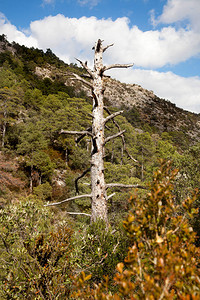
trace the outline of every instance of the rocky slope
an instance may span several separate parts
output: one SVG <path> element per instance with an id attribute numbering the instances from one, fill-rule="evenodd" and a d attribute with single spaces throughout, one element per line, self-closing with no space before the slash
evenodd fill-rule
<path id="1" fill-rule="evenodd" d="M 123 107 L 127 114 L 132 115 L 132 121 L 129 117 L 129 120 L 135 127 L 137 123 L 135 119 L 139 119 L 139 123 L 143 122 L 153 128 L 158 132 L 181 132 L 188 137 L 188 138 L 192 143 L 200 140 L 200 114 L 192 113 L 179 108 L 174 104 L 158 97 L 151 91 L 149 91 L 136 84 L 125 84 L 111 78 L 106 78 L 105 81 L 105 93 L 104 93 L 106 105 L 110 105 L 117 108 Z M 80 75 L 84 71 L 80 68 L 73 68 L 73 64 L 72 66 L 65 65 L 63 62 L 61 69 L 48 63 L 44 66 L 35 66 L 35 74 L 41 78 L 48 78 L 52 80 L 60 80 L 68 86 L 75 86 L 78 92 L 84 91 L 88 97 L 91 97 L 91 93 L 89 89 L 81 83 L 72 79 L 74 71 Z M 18 54 L 15 46 L 6 41 L 5 36 L 1 36 L 0 43 L 0 52 L 9 51 L 16 57 Z"/>
<path id="2" fill-rule="evenodd" d="M 130 111 L 134 106 L 139 111 L 141 120 L 142 119 L 151 126 L 153 126 L 162 132 L 166 131 L 168 132 L 177 131 L 181 131 L 188 134 L 189 137 L 195 140 L 200 140 L 200 115 L 186 111 L 178 107 L 174 104 L 158 97 L 151 91 L 144 89 L 140 86 L 135 84 L 125 84 L 115 80 L 110 79 L 106 81 L 106 87 L 105 96 L 113 106 L 119 107 L 124 106 Z"/>
<path id="3" fill-rule="evenodd" d="M 134 115 L 139 114 L 140 120 L 152 127 L 159 132 L 181 132 L 187 135 L 191 143 L 192 142 L 200 141 L 200 115 L 186 111 L 178 107 L 169 101 L 159 98 L 151 91 L 147 90 L 136 84 L 125 84 L 111 78 L 105 78 L 105 102 L 110 105 L 117 108 L 123 108 L 127 111 L 136 110 Z M 81 83 L 73 80 L 72 72 L 68 68 L 64 74 L 59 72 L 59 70 L 53 69 L 49 66 L 48 68 L 41 68 L 37 67 L 35 73 L 39 76 L 52 79 L 56 76 L 64 77 L 65 83 L 67 85 L 75 85 L 77 90 L 84 90 L 89 97 L 91 97 L 91 93 L 89 89 Z"/>

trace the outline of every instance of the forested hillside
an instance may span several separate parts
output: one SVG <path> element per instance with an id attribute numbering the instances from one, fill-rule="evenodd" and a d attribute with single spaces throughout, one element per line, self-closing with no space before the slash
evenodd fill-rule
<path id="1" fill-rule="evenodd" d="M 129 247 L 135 238 L 130 217 L 125 225 L 130 235 L 125 234 L 122 223 L 132 205 L 134 210 L 134 201 L 130 202 L 130 198 L 135 197 L 135 190 L 119 188 L 108 204 L 110 229 L 104 232 L 102 223 L 91 225 L 87 216 L 90 212 L 90 199 L 77 199 L 52 208 L 43 206 L 48 203 L 57 202 L 77 195 L 77 177 L 79 193 L 89 194 L 90 186 L 89 172 L 82 178 L 82 173 L 90 167 L 91 140 L 86 136 L 79 142 L 78 136 L 61 134 L 61 129 L 82 131 L 91 126 L 92 103 L 89 91 L 81 84 L 72 80 L 73 74 L 84 74 L 84 70 L 75 64 L 67 65 L 48 49 L 45 53 L 41 50 L 9 43 L 3 34 L 0 38 L 0 124 L 1 128 L 0 145 L 0 194 L 1 244 L 0 257 L 2 270 L 0 275 L 2 299 L 90 299 L 85 289 L 81 286 L 82 295 L 71 295 L 73 277 L 81 272 L 86 282 L 91 278 L 84 274 L 93 274 L 91 282 L 100 283 L 104 274 L 112 278 L 117 264 L 122 277 L 121 263 L 126 256 Z M 168 218 L 165 214 L 172 213 L 171 218 L 185 218 L 180 206 L 186 198 L 193 195 L 200 183 L 200 116 L 183 110 L 136 85 L 126 85 L 112 79 L 106 79 L 105 104 L 107 108 L 107 115 L 123 108 L 124 113 L 106 124 L 106 136 L 117 133 L 119 129 L 125 130 L 124 140 L 120 137 L 107 143 L 105 157 L 105 177 L 108 182 L 128 184 L 136 184 L 147 187 L 147 190 L 138 190 L 138 197 L 148 199 L 149 184 L 153 179 L 154 172 L 158 170 L 161 158 L 165 161 L 171 160 L 171 169 L 179 169 L 173 177 L 168 168 L 162 167 L 165 178 L 171 178 L 175 185 L 166 184 L 166 204 L 174 199 L 179 208 L 169 206 L 162 218 Z M 192 226 L 199 236 L 199 216 L 195 209 L 199 206 L 199 195 L 196 191 L 193 211 L 187 217 L 190 223 L 184 229 L 182 219 L 172 226 L 172 232 L 182 228 L 182 238 L 189 239 L 187 230 Z M 111 294 L 117 293 L 117 287 L 111 281 L 107 287 Z M 155 198 L 163 187 L 155 184 L 152 188 Z M 139 214 L 136 210 L 138 226 L 143 226 L 139 217 L 142 209 L 137 201 Z M 199 238 L 191 237 L 193 245 L 199 246 Z M 198 300 L 200 293 L 193 282 L 195 294 Z M 183 288 L 182 296 L 194 293 Z M 117 278 L 118 282 L 126 281 L 127 272 L 123 279 Z M 158 229 L 152 227 L 158 240 Z M 113 194 L 113 188 L 108 188 L 108 195 Z M 141 235 L 135 227 L 137 239 Z M 102 299 L 123 299 L 125 298 L 98 298 Z M 191 249 L 190 259 L 195 254 Z M 153 182 L 161 180 L 157 176 Z M 146 299 L 148 298 L 131 298 L 124 299 Z M 156 296 L 150 299 L 163 299 Z M 189 209 L 189 204 L 185 205 L 185 209 Z M 169 224 L 165 222 L 165 231 Z M 158 200 L 154 206 L 160 205 Z M 195 276 L 190 273 L 191 279 Z"/>

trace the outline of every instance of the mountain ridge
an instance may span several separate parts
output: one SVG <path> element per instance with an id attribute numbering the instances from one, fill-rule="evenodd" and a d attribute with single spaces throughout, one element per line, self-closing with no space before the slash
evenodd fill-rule
<path id="1" fill-rule="evenodd" d="M 49 49 L 45 52 L 40 50 L 2 41 L 5 37 L 0 36 L 0 89 L 1 97 L 0 101 L 1 149 L 0 173 L 6 186 L 0 188 L 0 201 L 4 202 L 16 192 L 18 198 L 21 191 L 14 184 L 21 178 L 23 192 L 33 194 L 43 200 L 62 200 L 75 195 L 76 191 L 74 183 L 89 166 L 91 149 L 91 140 L 86 136 L 81 140 L 68 135 L 60 134 L 62 129 L 64 130 L 80 132 L 91 126 L 92 99 L 90 89 L 74 78 L 74 74 L 85 75 L 84 69 L 74 64 L 67 65 L 62 61 Z M 120 137 L 106 144 L 104 161 L 105 165 L 105 172 L 108 182 L 121 182 L 129 184 L 141 184 L 148 182 L 157 166 L 159 159 L 172 160 L 175 167 L 182 169 L 178 189 L 181 195 L 188 192 L 188 185 L 196 188 L 199 184 L 199 167 L 200 115 L 183 110 L 172 103 L 158 97 L 151 91 L 147 90 L 136 84 L 125 84 L 111 78 L 104 78 L 105 90 L 104 95 L 105 117 L 119 110 L 123 110 L 123 114 L 117 116 L 115 121 L 111 120 L 106 124 L 105 133 L 106 138 L 123 130 L 124 134 L 122 141 Z M 122 197 L 120 192 L 120 197 L 116 194 L 112 199 L 119 208 L 124 206 L 129 196 L 124 191 Z M 89 202 L 76 202 L 76 209 L 87 212 L 90 206 Z M 16 168 L 4 170 L 4 161 L 16 162 Z M 82 192 L 87 192 L 88 186 L 80 183 Z M 88 183 L 88 175 L 84 179 Z M 11 188 L 8 179 L 12 182 Z"/>
<path id="2" fill-rule="evenodd" d="M 190 112 L 176 106 L 177 105 L 167 100 L 157 97 L 153 92 L 143 88 L 139 85 L 135 84 L 127 84 L 111 78 L 104 78 L 105 88 L 104 96 L 107 103 L 112 106 L 119 109 L 123 108 L 128 111 L 134 108 L 137 110 L 144 122 L 151 126 L 155 127 L 158 132 L 164 132 L 183 131 L 191 141 L 195 142 L 200 141 L 200 114 Z M 89 88 L 81 83 L 78 83 L 73 80 L 73 76 L 70 71 L 65 77 L 65 84 L 75 86 L 79 91 L 84 90 L 89 98 L 91 96 L 91 92 Z M 44 68 L 36 67 L 35 74 L 43 78 L 48 78 L 52 80 L 55 75 L 55 69 L 52 69 L 49 65 L 49 68 Z"/>
<path id="3" fill-rule="evenodd" d="M 159 133 L 166 132 L 183 132 L 188 138 L 191 144 L 193 144 L 200 141 L 200 114 L 190 112 L 178 107 L 169 101 L 158 97 L 153 92 L 143 88 L 139 85 L 135 84 L 127 84 L 111 78 L 105 78 L 105 90 L 104 95 L 105 99 L 105 103 L 117 109 L 123 108 L 126 116 L 131 111 L 134 120 L 128 119 L 135 127 L 139 120 L 146 125 L 151 127 L 152 130 Z M 10 43 L 6 40 L 6 36 L 2 35 L 0 38 L 0 53 L 6 53 L 10 52 L 15 57 L 21 57 L 23 51 L 27 51 L 25 58 L 26 59 L 34 60 L 34 58 L 29 58 L 29 53 L 34 50 L 36 55 L 41 55 L 42 59 L 35 59 L 32 71 L 38 78 L 51 80 L 52 81 L 61 81 L 65 86 L 74 87 L 76 91 L 78 91 L 80 95 L 85 93 L 85 97 L 91 98 L 91 90 L 80 82 L 73 80 L 73 74 L 76 73 L 80 75 L 84 73 L 83 68 L 79 67 L 75 64 L 66 64 L 62 61 L 48 48 L 45 54 L 42 50 L 21 46 L 15 42 Z"/>

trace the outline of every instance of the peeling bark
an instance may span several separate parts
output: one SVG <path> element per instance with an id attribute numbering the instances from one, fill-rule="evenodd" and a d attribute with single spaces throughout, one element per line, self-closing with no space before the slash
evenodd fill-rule
<path id="1" fill-rule="evenodd" d="M 113 194 L 108 197 L 106 191 L 109 185 L 106 185 L 104 177 L 104 157 L 105 155 L 104 150 L 106 142 L 123 135 L 125 130 L 119 132 L 105 139 L 104 134 L 105 125 L 109 120 L 113 120 L 116 116 L 120 115 L 123 111 L 118 112 L 111 114 L 105 119 L 103 114 L 104 110 L 103 96 L 105 89 L 103 85 L 103 77 L 108 77 L 103 73 L 106 71 L 113 68 L 127 68 L 133 66 L 133 64 L 118 64 L 107 66 L 103 66 L 103 54 L 109 47 L 113 46 L 113 44 L 103 47 L 101 39 L 99 39 L 93 48 L 95 52 L 94 57 L 94 69 L 92 70 L 87 66 L 87 62 L 83 62 L 78 59 L 77 60 L 89 74 L 85 77 L 91 79 L 91 81 L 84 80 L 83 78 L 76 74 L 74 74 L 75 80 L 77 79 L 90 87 L 92 91 L 93 100 L 92 121 L 92 127 L 83 132 L 73 131 L 66 131 L 62 130 L 61 133 L 72 134 L 77 134 L 81 136 L 76 140 L 77 144 L 85 135 L 91 136 L 92 143 L 91 156 L 91 195 L 85 195 L 92 198 L 91 211 L 91 222 L 95 222 L 99 219 L 103 219 L 108 226 L 107 200 L 115 195 Z M 84 195 L 73 197 L 60 202 L 47 205 L 56 205 L 64 202 L 83 197 Z M 77 181 L 81 178 L 88 172 L 89 169 L 79 176 L 76 182 L 76 190 L 78 191 Z"/>
<path id="2" fill-rule="evenodd" d="M 108 225 L 107 206 L 107 196 L 104 175 L 104 163 L 103 159 L 104 155 L 104 125 L 103 106 L 104 108 L 103 99 L 103 86 L 102 73 L 103 65 L 102 56 L 103 50 L 102 43 L 99 39 L 95 46 L 94 70 L 93 89 L 93 117 L 92 132 L 93 136 L 92 141 L 92 146 L 91 169 L 91 190 L 92 198 L 91 221 L 94 222 L 98 219 L 103 219 Z"/>
<path id="3" fill-rule="evenodd" d="M 93 117 L 92 132 L 93 136 L 92 141 L 93 141 L 92 146 L 93 144 L 91 163 L 91 188 L 92 200 L 91 221 L 94 222 L 99 218 L 104 220 L 108 225 L 107 206 L 107 201 L 108 199 L 106 191 L 106 185 L 104 177 L 104 147 L 106 142 L 123 134 L 124 130 L 118 133 L 105 139 L 104 134 L 105 123 L 111 119 L 123 112 L 115 113 L 108 117 L 104 119 L 103 112 L 104 108 L 103 97 L 104 92 L 103 81 L 104 72 L 112 68 L 120 68 L 129 67 L 134 64 L 125 65 L 117 64 L 118 65 L 103 66 L 103 54 L 109 47 L 113 45 L 109 45 L 105 47 L 102 46 L 102 42 L 99 38 L 94 48 L 95 52 L 94 59 L 94 72 L 88 72 L 93 78 L 93 87 L 92 91 L 93 97 Z"/>

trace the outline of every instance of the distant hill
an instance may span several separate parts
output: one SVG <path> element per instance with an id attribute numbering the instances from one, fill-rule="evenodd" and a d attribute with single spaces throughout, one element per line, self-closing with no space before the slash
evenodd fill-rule
<path id="1" fill-rule="evenodd" d="M 172 132 L 179 132 L 186 135 L 190 142 L 194 143 L 200 140 L 200 114 L 189 112 L 179 108 L 174 104 L 158 97 L 151 91 L 149 91 L 136 84 L 125 84 L 111 78 L 109 79 L 105 79 L 105 98 L 107 103 L 112 106 L 119 108 L 123 107 L 125 110 L 125 114 L 131 124 L 136 126 L 142 123 L 151 127 L 153 131 L 174 133 Z M 90 90 L 81 84 L 72 80 L 73 73 L 84 73 L 83 69 L 75 64 L 67 65 L 62 61 L 48 48 L 45 54 L 42 50 L 35 49 L 33 48 L 29 49 L 14 42 L 12 44 L 7 41 L 5 36 L 3 34 L 0 39 L 0 53 L 9 56 L 8 53 L 12 53 L 13 57 L 18 57 L 23 60 L 25 64 L 32 64 L 31 70 L 33 74 L 43 79 L 47 78 L 53 81 L 59 82 L 68 86 L 75 87 L 76 93 L 84 95 L 84 92 L 90 98 Z"/>
<path id="2" fill-rule="evenodd" d="M 91 114 L 92 108 L 91 91 L 80 82 L 74 79 L 74 74 L 84 75 L 85 71 L 76 64 L 66 64 L 61 60 L 48 48 L 45 52 L 39 49 L 30 48 L 14 43 L 9 43 L 4 34 L 0 38 L 0 94 L 1 158 L 2 164 L 1 173 L 2 177 L 1 181 L 5 183 L 5 189 L 0 190 L 0 198 L 8 194 L 7 190 L 21 192 L 24 188 L 45 199 L 61 199 L 75 193 L 74 181 L 84 170 L 88 168 L 90 156 L 90 139 L 84 138 L 79 145 L 74 137 L 60 135 L 60 129 L 76 130 L 83 130 L 91 125 Z M 199 164 L 200 115 L 183 110 L 170 102 L 159 98 L 151 91 L 147 90 L 136 84 L 125 84 L 111 78 L 105 78 L 105 106 L 112 112 L 123 108 L 124 114 L 116 118 L 116 123 L 108 122 L 106 129 L 106 135 L 117 132 L 119 127 L 126 130 L 125 134 L 126 148 L 130 154 L 128 158 L 123 150 L 120 138 L 108 143 L 105 158 L 106 169 L 109 180 L 124 180 L 130 183 L 148 181 L 157 165 L 158 158 L 172 159 L 176 167 L 183 167 L 181 181 L 184 186 L 198 187 L 198 170 L 194 171 Z M 6 160 L 17 167 L 4 171 L 4 164 Z M 13 184 L 13 188 L 9 185 L 8 178 L 13 178 Z M 14 179 L 18 180 L 19 186 L 15 186 Z M 127 199 L 129 195 L 125 194 L 122 198 Z M 131 155 L 137 163 L 130 160 Z M 192 161 L 193 167 L 189 166 Z M 82 186 L 83 191 L 87 188 Z"/>
<path id="3" fill-rule="evenodd" d="M 189 140 L 190 144 L 193 144 L 200 141 L 200 114 L 197 114 L 190 112 L 178 107 L 169 101 L 158 97 L 153 92 L 143 88 L 139 85 L 135 84 L 126 84 L 111 78 L 105 78 L 105 90 L 104 94 L 106 103 L 110 106 L 124 109 L 124 113 L 130 123 L 136 127 L 142 125 L 146 125 L 146 130 L 160 133 L 167 132 L 172 136 L 177 143 L 179 142 L 178 133 L 180 133 L 181 144 L 183 142 L 184 136 Z M 73 72 L 77 74 L 77 70 L 68 66 L 63 75 L 63 71 L 47 66 L 47 68 L 36 67 L 35 73 L 42 78 L 47 78 L 54 80 L 55 76 L 62 79 L 67 86 L 74 86 L 78 92 L 85 92 L 89 99 L 91 97 L 91 93 L 89 89 L 81 83 L 78 83 L 72 80 L 73 76 Z M 79 68 L 79 73 L 81 72 L 81 68 Z M 149 128 L 148 130 L 147 124 Z"/>

